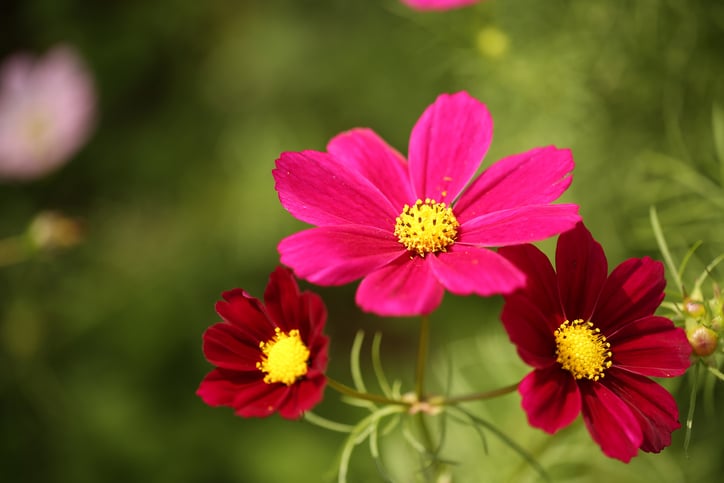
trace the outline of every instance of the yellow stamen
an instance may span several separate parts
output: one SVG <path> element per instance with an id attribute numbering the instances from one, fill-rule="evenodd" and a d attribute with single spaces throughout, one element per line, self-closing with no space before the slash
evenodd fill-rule
<path id="1" fill-rule="evenodd" d="M 557 347 L 556 352 L 557 360 L 563 368 L 571 372 L 576 379 L 586 378 L 590 380 L 596 381 L 605 376 L 605 370 L 612 365 L 611 359 L 610 343 L 606 342 L 606 337 L 600 333 L 600 329 L 596 328 L 592 322 L 587 322 L 577 319 L 572 322 L 566 320 L 554 332 Z"/>
<path id="2" fill-rule="evenodd" d="M 256 364 L 257 368 L 265 373 L 264 382 L 268 384 L 280 382 L 288 386 L 294 383 L 301 377 L 306 375 L 308 368 L 307 363 L 310 353 L 301 338 L 298 330 L 294 329 L 287 334 L 276 328 L 274 338 L 266 342 L 260 342 L 259 346 L 263 353 L 262 360 Z"/>
<path id="3" fill-rule="evenodd" d="M 433 253 L 447 250 L 447 247 L 454 243 L 458 232 L 459 224 L 452 211 L 445 203 L 439 203 L 428 198 L 424 201 L 418 199 L 414 205 L 405 205 L 401 214 L 397 217 L 394 233 L 398 238 L 399 242 L 409 251 L 414 252 L 423 258 L 428 253 Z"/>

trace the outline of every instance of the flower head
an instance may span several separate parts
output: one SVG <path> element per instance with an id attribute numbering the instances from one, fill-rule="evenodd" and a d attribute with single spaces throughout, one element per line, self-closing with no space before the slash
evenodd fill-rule
<path id="1" fill-rule="evenodd" d="M 601 247 L 582 224 L 563 234 L 558 239 L 555 270 L 542 252 L 530 244 L 503 248 L 499 252 L 526 273 L 529 281 L 524 288 L 506 297 L 501 320 L 522 359 L 535 369 L 519 383 L 522 404 L 531 425 L 552 433 L 568 425 L 581 413 L 590 434 L 608 456 L 627 462 L 639 451 L 658 452 L 671 443 L 671 432 L 680 427 L 676 402 L 666 390 L 648 377 L 672 377 L 682 375 L 689 366 L 690 347 L 683 329 L 675 327 L 670 319 L 653 315 L 663 299 L 665 283 L 663 264 L 647 257 L 627 259 L 607 275 L 607 261 Z"/>
<path id="2" fill-rule="evenodd" d="M 576 204 L 550 204 L 570 186 L 573 161 L 570 151 L 549 146 L 507 157 L 492 165 L 472 182 L 492 139 L 492 120 L 486 106 L 464 92 L 450 95 L 441 95 L 421 116 L 411 133 L 408 161 L 370 129 L 355 129 L 338 135 L 328 143 L 327 152 L 307 151 L 282 153 L 273 172 L 281 203 L 293 216 L 317 227 L 297 233 L 280 242 L 281 262 L 294 270 L 296 275 L 321 285 L 341 285 L 363 277 L 355 298 L 362 309 L 382 315 L 418 315 L 432 312 L 441 302 L 445 289 L 460 295 L 508 293 L 524 285 L 525 276 L 518 268 L 489 248 L 541 240 L 571 228 L 579 219 Z"/>
<path id="3" fill-rule="evenodd" d="M 480 0 L 402 0 L 403 3 L 416 10 L 447 10 L 464 7 L 480 2 Z"/>
<path id="4" fill-rule="evenodd" d="M 326 309 L 320 297 L 312 292 L 300 292 L 297 283 L 287 269 L 279 267 L 272 273 L 264 295 L 264 304 L 241 289 L 236 289 L 223 293 L 224 300 L 216 303 L 216 310 L 223 320 L 207 329 L 203 337 L 203 347 L 206 359 L 217 367 L 205 377 L 196 393 L 210 406 L 229 406 L 235 409 L 237 414 L 244 417 L 266 417 L 277 411 L 284 418 L 295 419 L 321 401 L 326 381 L 324 373 L 327 363 L 328 338 L 322 334 L 326 318 Z"/>
<path id="5" fill-rule="evenodd" d="M 92 79 L 81 59 L 75 51 L 67 47 L 57 47 L 38 60 L 24 54 L 17 54 L 6 60 L 0 68 L 0 179 L 25 180 L 40 177 L 56 169 L 68 160 L 86 141 L 92 128 L 95 103 L 95 94 Z"/>

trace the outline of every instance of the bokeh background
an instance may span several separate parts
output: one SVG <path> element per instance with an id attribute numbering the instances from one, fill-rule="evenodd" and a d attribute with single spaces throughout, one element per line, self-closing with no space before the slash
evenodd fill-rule
<path id="1" fill-rule="evenodd" d="M 0 239 L 21 234 L 38 213 L 52 208 L 84 221 L 83 243 L 63 252 L 42 253 L 0 269 L 0 480 L 7 482 L 332 482 L 343 436 L 298 421 L 237 419 L 228 408 L 208 408 L 193 393 L 209 369 L 201 351 L 201 333 L 217 319 L 212 306 L 222 291 L 238 286 L 260 296 L 277 259 L 277 241 L 302 227 L 278 203 L 270 172 L 281 151 L 319 149 L 339 131 L 368 125 L 404 153 L 413 123 L 439 93 L 466 90 L 487 104 L 495 121 L 495 134 L 487 162 L 543 144 L 572 148 L 577 165 L 573 184 L 564 200 L 578 203 L 590 229 L 606 249 L 611 267 L 629 256 L 659 255 L 648 218 L 650 205 L 656 205 L 672 251 L 679 261 L 697 239 L 704 242 L 692 258 L 684 280 L 692 280 L 724 247 L 724 3 L 710 0 L 545 0 L 489 0 L 472 8 L 436 14 L 413 12 L 394 0 L 257 0 L 161 1 L 4 0 L 0 6 L 0 59 L 20 50 L 40 54 L 61 42 L 76 47 L 93 71 L 99 93 L 98 122 L 92 140 L 62 169 L 38 181 L 0 185 Z M 684 451 L 682 430 L 662 455 L 641 454 L 628 465 L 604 457 L 580 422 L 552 437 L 527 427 L 516 393 L 468 408 L 493 422 L 539 459 L 556 481 L 717 481 L 724 470 L 724 383 L 701 382 L 689 452 Z M 430 386 L 434 390 L 479 391 L 510 384 L 527 372 L 497 322 L 502 300 L 447 296 L 433 320 Z M 329 306 L 328 334 L 332 337 L 330 375 L 349 383 L 349 348 L 356 330 L 383 331 L 382 358 L 390 377 L 411 388 L 418 321 L 384 319 L 360 313 L 353 304 L 354 286 L 319 290 Z M 488 435 L 487 453 L 475 430 L 451 422 L 443 455 L 459 462 L 455 482 L 539 481 L 537 474 L 514 452 Z M 414 481 L 404 445 L 390 437 L 384 457 L 397 481 Z M 382 481 L 364 445 L 353 456 L 350 482 Z M 365 413 L 341 406 L 330 390 L 317 413 L 351 423 Z M 692 378 L 665 382 L 677 396 L 683 420 L 688 410 Z"/>

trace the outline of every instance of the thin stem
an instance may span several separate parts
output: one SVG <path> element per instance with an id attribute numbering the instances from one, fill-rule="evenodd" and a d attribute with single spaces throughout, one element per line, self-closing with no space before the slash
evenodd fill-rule
<path id="1" fill-rule="evenodd" d="M 415 392 L 418 401 L 424 401 L 424 383 L 428 349 L 429 341 L 430 324 L 429 317 L 425 315 L 421 319 L 420 331 L 419 336 L 417 358 L 415 388 Z"/>
<path id="2" fill-rule="evenodd" d="M 465 402 L 490 399 L 514 392 L 518 388 L 519 382 L 511 385 L 490 391 L 471 394 L 453 397 L 444 398 L 440 403 L 442 405 L 453 405 L 461 402 Z"/>
<path id="3" fill-rule="evenodd" d="M 332 421 L 328 419 L 318 415 L 310 411 L 304 412 L 304 419 L 313 424 L 320 427 L 333 431 L 345 433 L 350 433 L 354 428 L 354 426 L 349 425 Z"/>
<path id="4" fill-rule="evenodd" d="M 375 402 L 383 404 L 409 406 L 412 404 L 406 401 L 395 399 L 391 399 L 381 395 L 368 393 L 359 392 L 353 388 L 328 377 L 327 382 L 328 386 L 340 393 L 346 396 L 358 399 Z"/>

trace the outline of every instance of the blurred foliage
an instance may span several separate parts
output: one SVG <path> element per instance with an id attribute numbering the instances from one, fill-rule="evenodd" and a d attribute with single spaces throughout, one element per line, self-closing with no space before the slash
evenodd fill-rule
<path id="1" fill-rule="evenodd" d="M 704 242 L 691 264 L 703 266 L 724 250 L 724 66 L 724 3 L 707 0 L 588 0 L 489 0 L 472 8 L 437 14 L 415 13 L 393 0 L 263 1 L 259 0 L 159 1 L 5 0 L 0 7 L 0 59 L 20 49 L 40 53 L 58 43 L 71 43 L 83 53 L 96 76 L 101 99 L 99 125 L 89 145 L 61 171 L 33 183 L 0 186 L 0 239 L 19 234 L 41 210 L 57 210 L 83 220 L 85 239 L 80 246 L 2 268 L 0 276 L 0 390 L 0 478 L 10 482 L 200 482 L 319 481 L 332 478 L 341 437 L 302 423 L 234 418 L 230 410 L 206 408 L 193 392 L 209 368 L 199 347 L 203 330 L 217 319 L 212 306 L 222 290 L 240 286 L 259 297 L 277 260 L 276 242 L 302 226 L 280 208 L 270 173 L 277 155 L 284 150 L 321 149 L 333 135 L 355 126 L 370 126 L 404 153 L 409 132 L 420 113 L 439 93 L 464 89 L 487 103 L 497 124 L 489 161 L 547 143 L 572 148 L 577 164 L 574 183 L 564 199 L 578 203 L 589 227 L 606 248 L 611 266 L 630 256 L 658 255 L 648 219 L 649 205 L 656 205 L 671 248 L 680 258 L 697 239 Z M 629 466 L 602 456 L 580 422 L 552 437 L 527 427 L 516 395 L 473 407 L 537 455 L 556 481 L 665 481 L 716 481 L 723 470 L 724 420 L 718 415 L 724 396 L 720 383 L 708 392 L 710 404 L 697 412 L 688 459 L 683 455 L 681 430 L 663 455 L 640 454 Z M 458 364 L 451 390 L 484 390 L 511 383 L 527 372 L 496 322 L 501 300 L 449 297 L 433 317 L 438 389 L 444 390 L 445 364 Z M 416 322 L 385 320 L 359 313 L 353 304 L 354 287 L 319 289 L 330 307 L 331 375 L 345 381 L 349 347 L 355 330 L 384 329 L 383 361 L 407 382 L 412 379 Z M 491 440 L 486 457 L 475 431 L 458 426 L 444 451 L 461 462 L 459 481 L 536 481 L 536 475 L 516 454 Z M 352 458 L 351 481 L 379 481 L 379 475 L 361 450 Z M 685 415 L 689 387 L 685 378 L 670 384 Z M 330 393 L 318 412 L 351 418 Z M 397 467 L 402 482 L 411 478 Z"/>

